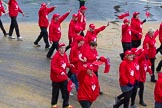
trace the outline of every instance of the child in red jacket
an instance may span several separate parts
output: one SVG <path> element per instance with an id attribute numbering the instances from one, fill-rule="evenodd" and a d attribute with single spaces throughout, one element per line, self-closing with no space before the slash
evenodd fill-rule
<path id="1" fill-rule="evenodd" d="M 159 72 L 158 77 L 158 79 L 155 86 L 154 93 L 155 104 L 155 108 L 162 108 L 162 72 Z"/>
<path id="2" fill-rule="evenodd" d="M 67 72 L 66 74 L 66 70 L 67 66 L 69 68 L 73 67 L 73 65 L 68 63 L 68 59 L 66 54 L 65 51 L 65 45 L 64 43 L 60 43 L 58 46 L 58 50 L 53 57 L 51 61 L 51 69 L 50 76 L 52 83 L 52 98 L 51 102 L 52 108 L 58 108 L 57 105 L 58 98 L 59 96 L 59 90 L 61 90 L 63 101 L 63 108 L 74 108 L 70 105 L 69 104 L 69 93 L 67 89 L 68 79 Z"/>
<path id="3" fill-rule="evenodd" d="M 98 79 L 94 72 L 93 71 L 94 67 L 93 69 L 93 65 L 88 63 L 89 64 L 84 64 L 83 67 L 80 68 L 78 75 L 79 87 L 78 92 L 78 96 L 77 94 L 78 100 L 79 102 L 82 107 L 83 108 L 90 108 L 92 103 L 96 100 L 99 95 L 99 84 Z"/>
<path id="4" fill-rule="evenodd" d="M 37 38 L 34 43 L 35 46 L 39 47 L 41 46 L 37 43 L 42 39 L 43 36 L 43 39 L 46 45 L 45 46 L 46 49 L 48 49 L 50 45 L 49 46 L 48 38 L 48 34 L 47 30 L 49 23 L 48 18 L 48 14 L 49 14 L 56 8 L 54 7 L 50 7 L 49 9 L 45 3 L 42 3 L 40 9 L 39 10 L 39 14 L 38 12 L 39 16 L 39 21 L 38 19 L 39 26 L 41 31 L 39 36 Z"/>
<path id="5" fill-rule="evenodd" d="M 16 39 L 11 35 L 13 34 L 13 30 L 15 29 L 17 37 L 18 42 L 19 41 L 22 41 L 22 37 L 20 36 L 19 29 L 17 21 L 18 12 L 22 13 L 23 17 L 24 15 L 24 14 L 22 10 L 20 8 L 16 0 L 9 0 L 8 5 L 9 11 L 9 15 L 11 19 L 11 22 L 9 32 L 9 39 Z"/>
<path id="6" fill-rule="evenodd" d="M 71 10 L 65 13 L 65 14 L 61 16 L 58 14 L 54 14 L 52 20 L 51 18 L 51 23 L 49 27 L 49 38 L 50 42 L 52 45 L 49 50 L 46 56 L 50 59 L 54 51 L 54 50 L 58 48 L 58 44 L 61 38 L 61 23 L 66 19 L 69 14 L 70 14 Z"/>

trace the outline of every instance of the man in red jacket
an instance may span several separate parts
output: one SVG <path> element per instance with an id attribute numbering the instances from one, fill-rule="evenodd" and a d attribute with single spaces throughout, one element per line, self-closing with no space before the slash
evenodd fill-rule
<path id="1" fill-rule="evenodd" d="M 142 33 L 142 24 L 146 22 L 146 19 L 141 22 L 139 18 L 139 14 L 141 14 L 139 12 L 135 12 L 134 11 L 133 16 L 131 20 L 131 22 L 132 34 L 131 32 L 132 38 L 132 47 L 135 48 L 139 47 L 141 45 Z"/>
<path id="2" fill-rule="evenodd" d="M 97 27 L 96 29 L 94 24 L 90 24 L 89 26 L 89 30 L 87 32 L 85 37 L 86 43 L 86 44 L 90 44 L 92 40 L 93 41 L 97 42 L 97 37 L 98 33 L 99 33 L 104 30 L 108 25 L 109 27 L 109 21 L 106 26 L 102 26 L 98 28 Z"/>
<path id="3" fill-rule="evenodd" d="M 0 18 L 0 27 L 4 35 L 5 38 L 8 34 L 6 32 L 6 30 L 5 30 L 1 20 Z M 5 11 L 4 8 L 2 4 L 2 0 L 0 0 L 0 15 L 1 17 L 3 12 L 5 15 Z"/>
<path id="4" fill-rule="evenodd" d="M 145 37 L 143 44 L 143 49 L 144 47 L 145 51 L 147 51 L 148 58 L 150 59 L 151 65 L 151 69 L 153 74 L 152 74 L 151 78 L 151 82 L 156 82 L 154 72 L 155 61 L 156 51 L 156 45 L 155 47 L 156 42 L 156 38 L 158 34 L 158 31 L 154 32 L 153 28 L 150 28 L 148 31 L 148 32 Z"/>
<path id="5" fill-rule="evenodd" d="M 13 34 L 13 30 L 15 29 L 17 37 L 18 42 L 19 41 L 22 41 L 22 37 L 20 35 L 19 31 L 19 27 L 17 21 L 18 12 L 22 13 L 23 17 L 24 15 L 24 13 L 23 12 L 18 5 L 17 1 L 15 0 L 9 0 L 8 5 L 9 11 L 9 15 L 11 19 L 11 22 L 9 32 L 9 39 L 16 39 L 11 35 Z"/>
<path id="6" fill-rule="evenodd" d="M 158 79 L 155 86 L 154 93 L 155 104 L 155 108 L 162 108 L 162 73 L 161 71 L 158 75 Z"/>
<path id="7" fill-rule="evenodd" d="M 58 50 L 53 57 L 51 61 L 51 69 L 50 76 L 52 83 L 52 98 L 51 102 L 52 108 L 58 108 L 57 105 L 58 98 L 59 94 L 59 90 L 61 90 L 63 101 L 63 108 L 74 108 L 70 105 L 69 104 L 69 94 L 67 88 L 68 81 L 68 77 L 66 71 L 67 66 L 69 68 L 73 67 L 73 65 L 69 64 L 68 61 L 67 54 L 66 56 L 65 49 L 65 45 L 64 43 L 60 43 L 58 46 Z"/>
<path id="8" fill-rule="evenodd" d="M 49 28 L 49 38 L 50 42 L 52 45 L 49 50 L 46 56 L 50 59 L 54 51 L 54 50 L 58 48 L 58 44 L 61 38 L 61 23 L 66 19 L 69 14 L 70 14 L 71 10 L 69 10 L 69 11 L 65 13 L 65 14 L 61 16 L 58 14 L 54 14 L 52 20 L 51 18 L 51 22 Z"/>
<path id="9" fill-rule="evenodd" d="M 115 106 L 114 104 L 113 108 L 118 108 L 123 104 L 124 104 L 124 108 L 128 108 L 129 106 L 129 102 L 131 95 L 131 91 L 132 93 L 133 86 L 135 83 L 135 69 L 133 61 L 133 53 L 129 50 L 128 49 L 125 53 L 125 57 L 123 61 L 121 63 L 119 69 L 119 80 L 122 93 L 121 95 L 117 96 L 117 100 L 119 101 L 116 101 Z"/>
<path id="10" fill-rule="evenodd" d="M 79 69 L 78 78 L 79 85 L 78 94 L 77 93 L 78 100 L 80 104 L 82 107 L 83 108 L 90 108 L 92 103 L 96 100 L 99 95 L 99 84 L 98 79 L 94 72 L 93 71 L 94 67 L 93 69 L 93 65 L 88 63 L 89 64 L 84 64 L 83 67 L 82 67 Z"/>
<path id="11" fill-rule="evenodd" d="M 82 36 L 84 36 L 84 31 L 86 27 L 86 18 L 85 13 L 87 9 L 87 7 L 83 6 L 82 5 L 78 11 L 78 20 L 79 26 L 83 29 L 81 33 Z"/>
<path id="12" fill-rule="evenodd" d="M 48 14 L 52 12 L 55 8 L 56 7 L 50 7 L 49 9 L 45 3 L 42 3 L 40 9 L 38 13 L 39 15 L 39 21 L 38 19 L 39 26 L 41 31 L 39 35 L 35 41 L 34 44 L 35 46 L 39 47 L 41 46 L 37 43 L 42 39 L 43 36 L 43 39 L 46 45 L 45 46 L 46 49 L 48 49 L 50 45 L 49 46 L 48 38 L 48 34 L 47 30 L 49 23 L 48 18 Z"/>
<path id="13" fill-rule="evenodd" d="M 73 36 L 75 33 L 75 28 L 78 24 L 78 15 L 77 14 L 73 14 L 72 17 L 71 21 L 70 21 L 68 33 L 69 44 L 66 48 L 66 52 L 71 46 L 71 44 L 73 40 Z"/>

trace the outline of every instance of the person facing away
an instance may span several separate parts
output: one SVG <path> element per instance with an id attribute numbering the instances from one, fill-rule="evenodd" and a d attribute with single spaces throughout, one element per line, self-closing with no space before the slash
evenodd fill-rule
<path id="1" fill-rule="evenodd" d="M 11 22 L 9 30 L 9 39 L 16 39 L 11 35 L 13 34 L 13 30 L 15 29 L 17 37 L 18 42 L 19 41 L 22 41 L 22 37 L 20 36 L 18 23 L 17 22 L 17 18 L 19 11 L 24 17 L 24 14 L 22 10 L 20 8 L 16 0 L 9 0 L 8 5 L 9 13 L 10 19 L 11 17 Z"/>
<path id="2" fill-rule="evenodd" d="M 40 47 L 39 43 L 38 45 L 39 42 L 42 38 L 42 36 L 45 44 L 45 49 L 48 49 L 50 46 L 48 40 L 48 34 L 47 29 L 49 24 L 48 15 L 49 14 L 56 8 L 54 6 L 49 8 L 47 6 L 45 3 L 42 3 L 38 13 L 39 15 L 39 21 L 38 19 L 39 26 L 41 31 L 39 35 L 35 41 L 34 44 L 35 46 Z"/>
<path id="3" fill-rule="evenodd" d="M 1 18 L 0 19 L 0 27 L 3 33 L 4 37 L 5 37 L 9 34 L 5 32 L 7 31 L 5 30 L 3 24 L 1 20 Z M 5 15 L 5 12 L 4 8 L 2 4 L 2 0 L 0 0 L 0 17 L 1 17 L 3 12 Z"/>

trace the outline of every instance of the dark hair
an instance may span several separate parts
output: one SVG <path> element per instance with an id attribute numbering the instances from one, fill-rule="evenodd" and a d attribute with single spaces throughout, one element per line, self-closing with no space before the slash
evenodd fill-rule
<path id="1" fill-rule="evenodd" d="M 94 46 L 92 47 L 97 46 L 97 42 L 93 41 L 91 41 L 90 44 L 90 46 Z"/>

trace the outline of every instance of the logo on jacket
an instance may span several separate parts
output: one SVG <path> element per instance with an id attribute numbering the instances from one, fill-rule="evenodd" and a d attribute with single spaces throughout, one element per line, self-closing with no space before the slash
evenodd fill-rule
<path id="1" fill-rule="evenodd" d="M 64 69 L 66 68 L 66 63 L 63 63 L 61 67 Z"/>
<path id="2" fill-rule="evenodd" d="M 134 76 L 134 70 L 131 70 L 130 73 L 131 76 Z"/>
<path id="3" fill-rule="evenodd" d="M 92 90 L 94 91 L 96 87 L 96 85 L 94 83 L 92 86 Z"/>

